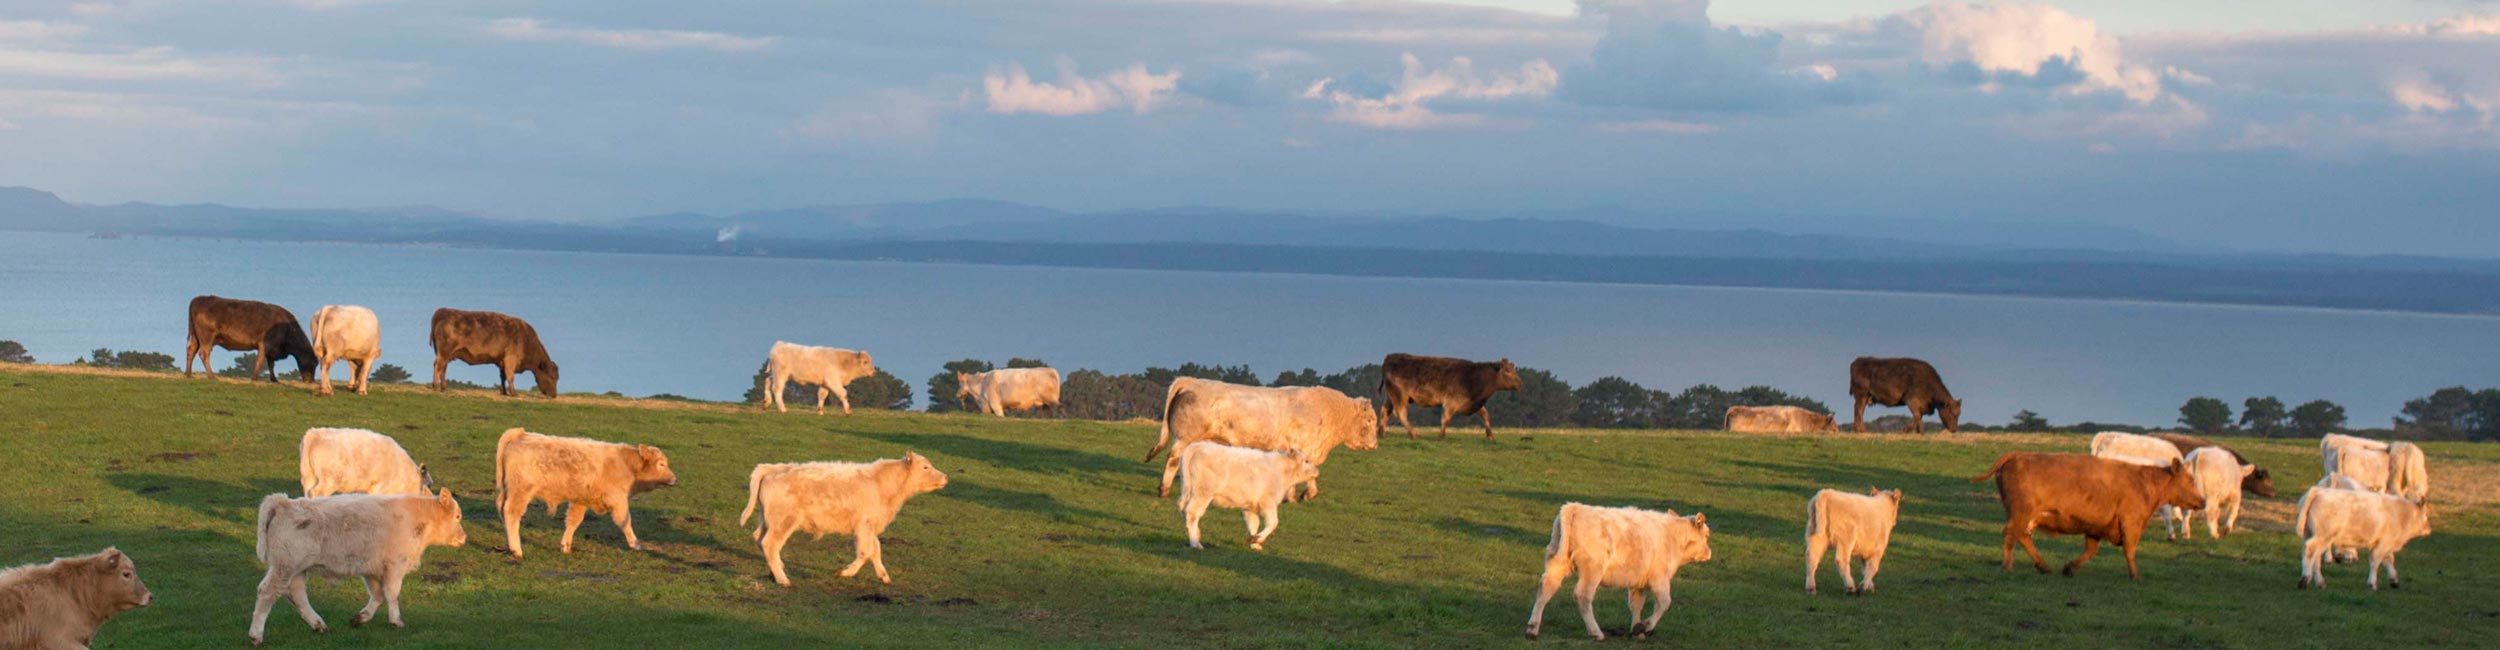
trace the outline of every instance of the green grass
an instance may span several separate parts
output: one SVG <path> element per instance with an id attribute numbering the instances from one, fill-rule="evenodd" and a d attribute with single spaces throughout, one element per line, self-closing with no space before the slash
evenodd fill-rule
<path id="1" fill-rule="evenodd" d="M 1339 451 L 1324 468 L 1320 500 L 1288 505 L 1267 553 L 1247 551 L 1232 512 L 1209 513 L 1209 549 L 1187 550 L 1172 502 L 1151 495 L 1158 467 L 1137 460 L 1155 434 L 1150 424 L 1020 420 L 865 411 L 850 417 L 571 398 L 554 402 L 378 387 L 374 395 L 313 398 L 303 388 L 0 367 L 0 566 L 118 546 L 133 555 L 158 601 L 106 624 L 97 648 L 239 647 L 260 569 L 251 557 L 253 510 L 262 494 L 296 490 L 296 440 L 308 426 L 361 426 L 395 436 L 463 501 L 472 544 L 433 550 L 403 595 L 408 629 L 343 626 L 364 599 L 354 580 L 317 581 L 313 601 L 338 628 L 316 636 L 282 604 L 271 615 L 272 647 L 1154 647 L 1517 647 L 1553 511 L 1566 500 L 1706 512 L 1716 528 L 1714 561 L 1686 568 L 1656 643 L 1674 647 L 1888 646 L 2179 647 L 2491 647 L 2500 642 L 2499 446 L 2431 445 L 2440 531 L 2404 552 L 2405 590 L 2368 593 L 2355 566 L 2330 567 L 2328 592 L 2294 590 L 2296 542 L 2280 521 L 2297 489 L 2243 517 L 2249 532 L 2219 541 L 2146 541 L 2143 583 L 2130 582 L 2114 550 L 2074 577 L 1999 571 L 1993 487 L 1966 481 L 2004 450 L 2081 450 L 2083 437 L 1740 436 L 1706 432 L 1507 431 L 1499 440 L 1408 441 L 1393 433 L 1376 452 Z M 885 538 L 893 586 L 832 575 L 851 556 L 846 539 L 792 544 L 792 588 L 774 586 L 737 516 L 754 462 L 895 457 L 909 448 L 951 473 L 951 487 L 911 502 Z M 616 529 L 594 517 L 571 555 L 554 552 L 560 522 L 536 510 L 523 524 L 527 561 L 505 557 L 490 498 L 493 438 L 506 427 L 660 445 L 669 453 L 682 484 L 637 498 L 633 514 L 647 550 L 626 551 Z M 1816 488 L 1905 487 L 1905 511 L 1875 597 L 1842 596 L 1827 561 L 1823 596 L 1802 593 L 1801 504 Z M 2239 441 L 2240 448 L 2294 487 L 2318 478 L 2313 442 Z M 1585 645 L 1567 589 L 1548 612 L 1545 646 Z M 1628 625 L 1621 592 L 1603 592 L 1599 617 L 1612 630 Z M 2073 557 L 2081 542 L 2068 536 L 2041 542 L 2054 564 Z"/>

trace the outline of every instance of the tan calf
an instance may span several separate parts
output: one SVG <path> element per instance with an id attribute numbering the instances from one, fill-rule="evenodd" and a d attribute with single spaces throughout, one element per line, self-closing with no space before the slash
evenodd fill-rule
<path id="1" fill-rule="evenodd" d="M 1525 635 L 1532 640 L 1539 636 L 1546 605 L 1565 579 L 1576 573 L 1579 577 L 1574 593 L 1587 632 L 1598 641 L 1606 638 L 1594 615 L 1594 599 L 1599 588 L 1624 588 L 1635 620 L 1631 633 L 1643 639 L 1653 632 L 1671 603 L 1671 582 L 1682 566 L 1711 559 L 1710 530 L 1702 513 L 1683 518 L 1672 511 L 1661 513 L 1633 508 L 1607 508 L 1570 503 L 1560 507 L 1546 551 L 1544 568 Z M 1658 603 L 1643 621 L 1644 594 L 1654 595 Z"/>
<path id="2" fill-rule="evenodd" d="M 248 637 L 255 647 L 264 641 L 266 619 L 275 601 L 285 596 L 315 632 L 327 632 L 327 624 L 308 603 L 306 578 L 314 574 L 362 579 L 368 593 L 368 603 L 349 623 L 361 627 L 386 605 L 389 624 L 404 628 L 399 599 L 404 579 L 418 567 L 428 546 L 461 546 L 467 542 L 460 507 L 447 489 L 435 495 L 348 495 L 296 498 L 274 493 L 265 497 L 258 508 L 255 555 L 268 569 L 258 587 Z"/>
<path id="3" fill-rule="evenodd" d="M 1875 590 L 1875 580 L 1897 519 L 1902 495 L 1901 490 L 1879 491 L 1871 488 L 1868 494 L 1860 495 L 1825 489 L 1810 498 L 1807 506 L 1805 591 L 1810 594 L 1817 593 L 1816 579 L 1820 563 L 1828 548 L 1834 553 L 1846 593 L 1853 595 L 1870 594 Z M 1851 563 L 1863 559 L 1863 579 L 1852 579 Z"/>
<path id="4" fill-rule="evenodd" d="M 2295 532 L 2303 538 L 2301 588 L 2325 586 L 2322 565 L 2328 553 L 2336 547 L 2369 548 L 2371 552 L 2368 583 L 2372 591 L 2377 591 L 2379 570 L 2384 567 L 2392 589 L 2401 587 L 2393 557 L 2411 540 L 2431 534 L 2430 513 L 2427 505 L 2397 496 L 2375 492 L 2332 488 L 2312 488 L 2303 496 L 2297 512 Z"/>
<path id="5" fill-rule="evenodd" d="M 786 413 L 783 392 L 790 381 L 818 386 L 817 414 L 824 415 L 828 395 L 837 398 L 845 415 L 851 414 L 846 387 L 852 380 L 874 375 L 876 371 L 872 357 L 865 352 L 776 341 L 769 351 L 766 363 L 767 380 L 765 405 Z"/>
<path id="6" fill-rule="evenodd" d="M 1181 466 L 1178 504 L 1192 549 L 1202 549 L 1200 519 L 1210 506 L 1241 509 L 1249 528 L 1248 546 L 1259 551 L 1279 523 L 1278 508 L 1297 484 L 1317 479 L 1318 469 L 1294 452 L 1275 452 L 1237 447 L 1211 442 L 1191 443 L 1175 455 Z"/>
<path id="7" fill-rule="evenodd" d="M 134 561 L 117 549 L 109 548 L 94 555 L 60 558 L 44 564 L 33 564 L 0 570 L 0 648 L 20 649 L 86 648 L 101 625 L 119 612 L 150 605 L 153 596 L 136 574 Z"/>
<path id="8" fill-rule="evenodd" d="M 367 430 L 334 428 L 313 428 L 306 431 L 299 445 L 299 475 L 304 496 L 313 497 L 344 493 L 401 494 L 425 494 L 433 482 L 424 466 L 415 462 L 401 446 L 388 436 Z"/>
<path id="9" fill-rule="evenodd" d="M 956 398 L 966 409 L 1003 417 L 1009 410 L 1061 409 L 1061 376 L 1057 370 L 1045 367 L 1003 369 L 971 374 L 957 373 L 958 391 Z"/>
<path id="10" fill-rule="evenodd" d="M 2211 538 L 2219 539 L 2235 530 L 2242 503 L 2242 485 L 2258 468 L 2253 465 L 2242 465 L 2229 450 L 2217 447 L 2202 447 L 2189 452 L 2183 462 L 2191 473 L 2205 505 L 2196 509 L 2169 509 L 2169 515 L 2174 521 L 2166 522 L 2166 529 L 2173 529 L 2173 539 L 2180 537 L 2192 538 L 2192 518 L 2201 512 Z"/>
<path id="11" fill-rule="evenodd" d="M 856 576 L 863 564 L 871 565 L 880 583 L 892 583 L 882 560 L 880 536 L 910 498 L 946 487 L 947 476 L 919 454 L 907 452 L 906 457 L 863 463 L 825 462 L 758 466 L 751 475 L 749 511 L 760 505 L 763 518 L 755 534 L 776 583 L 789 586 L 781 552 L 792 535 L 806 531 L 820 538 L 828 532 L 853 536 L 857 557 L 838 574 L 845 578 Z M 745 525 L 748 515 L 741 513 L 740 524 Z"/>
<path id="12" fill-rule="evenodd" d="M 545 501 L 552 516 L 559 505 L 565 505 L 565 526 L 559 550 L 569 554 L 575 533 L 588 513 L 609 513 L 631 549 L 640 549 L 630 518 L 629 500 L 631 496 L 677 483 L 666 456 L 657 447 L 604 442 L 590 439 L 547 436 L 512 428 L 501 434 L 497 446 L 496 471 L 497 500 L 512 555 L 517 558 L 524 556 L 519 536 L 520 522 L 532 502 Z"/>

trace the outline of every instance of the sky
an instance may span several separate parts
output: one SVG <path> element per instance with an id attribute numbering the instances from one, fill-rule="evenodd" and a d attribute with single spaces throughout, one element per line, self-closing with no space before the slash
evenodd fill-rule
<path id="1" fill-rule="evenodd" d="M 2254 0 L 1923 3 L 1877 0 L 1469 0 L 1462 2 L 1267 0 L 1051 0 L 913 3 L 440 0 L 16 0 L 0 4 L 0 184 L 46 188 L 76 202 L 211 202 L 264 207 L 364 207 L 426 204 L 516 218 L 574 219 L 981 197 L 1083 211 L 1197 205 L 1300 212 L 1481 213 L 1611 207 L 1673 223 L 1678 214 L 1740 215 L 1767 230 L 1801 217 L 2081 223 L 2131 228 L 2190 245 L 2245 250 L 2500 257 L 2500 0 Z"/>

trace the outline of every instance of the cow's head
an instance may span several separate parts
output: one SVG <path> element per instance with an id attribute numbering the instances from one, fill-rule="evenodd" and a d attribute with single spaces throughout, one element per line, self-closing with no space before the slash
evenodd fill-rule
<path id="1" fill-rule="evenodd" d="M 1826 433 L 1838 433 L 1835 414 L 1815 413 L 1810 416 L 1812 416 L 1814 423 L 1815 431 Z"/>
<path id="2" fill-rule="evenodd" d="M 152 603 L 152 595 L 136 573 L 135 564 L 127 555 L 115 548 L 109 548 L 96 555 L 82 558 L 94 578 L 86 586 L 89 591 L 85 596 L 90 606 L 107 607 L 111 613 L 147 606 Z"/>
<path id="3" fill-rule="evenodd" d="M 1284 453 L 1293 462 L 1288 470 L 1285 483 L 1289 485 L 1305 483 L 1315 481 L 1319 474 L 1318 467 L 1295 450 L 1289 450 Z"/>
<path id="4" fill-rule="evenodd" d="M 2269 471 L 2259 466 L 2247 465 L 2242 468 L 2241 486 L 2244 491 L 2252 493 L 2262 497 L 2271 498 L 2275 497 L 2277 493 Z"/>
<path id="5" fill-rule="evenodd" d="M 2188 510 L 2202 509 L 2205 505 L 2202 493 L 2196 486 L 2192 472 L 2181 459 L 2174 458 L 2162 469 L 2155 495 L 2160 504 L 2167 505 Z"/>
<path id="6" fill-rule="evenodd" d="M 537 383 L 537 388 L 545 397 L 554 398 L 558 396 L 558 386 L 559 372 L 558 365 L 550 359 L 546 359 L 530 370 Z"/>
<path id="7" fill-rule="evenodd" d="M 318 362 L 309 338 L 299 324 L 289 321 L 270 328 L 263 336 L 262 348 L 270 351 L 270 358 L 264 360 L 272 377 L 276 372 L 276 364 L 280 358 L 292 358 L 297 366 L 300 380 L 308 382 L 314 380 Z"/>
<path id="8" fill-rule="evenodd" d="M 1943 430 L 1947 433 L 1954 433 L 1958 427 L 1959 418 L 1962 412 L 1962 399 L 1952 399 L 1938 406 L 1938 416 L 1943 424 Z"/>
<path id="9" fill-rule="evenodd" d="M 1702 562 L 1712 559 L 1713 554 L 1709 541 L 1712 531 L 1706 523 L 1706 513 L 1697 513 L 1685 518 L 1689 523 L 1690 534 L 1680 536 L 1680 554 L 1685 563 Z M 1674 515 L 1673 511 L 1669 511 L 1669 515 Z"/>
<path id="10" fill-rule="evenodd" d="M 1354 415 L 1347 429 L 1346 443 L 1349 448 L 1357 450 L 1370 450 L 1377 449 L 1381 425 L 1380 413 L 1369 398 L 1353 398 L 1359 413 Z"/>
<path id="11" fill-rule="evenodd" d="M 945 487 L 948 483 L 948 476 L 939 470 L 926 458 L 914 452 L 907 451 L 904 460 L 908 470 L 907 492 L 911 494 L 918 494 L 936 491 Z"/>
<path id="12" fill-rule="evenodd" d="M 634 492 L 641 492 L 662 487 L 677 485 L 677 478 L 670 466 L 668 459 L 662 451 L 656 447 L 648 445 L 638 445 L 636 449 L 637 453 L 637 465 L 634 471 Z"/>
<path id="13" fill-rule="evenodd" d="M 436 488 L 436 481 L 425 464 L 419 464 L 418 471 L 422 489 L 430 491 Z"/>
<path id="14" fill-rule="evenodd" d="M 1514 391 L 1523 389 L 1523 383 L 1518 373 L 1517 367 L 1509 359 L 1505 358 L 1498 362 L 1499 370 L 1493 389 L 1497 391 Z"/>
<path id="15" fill-rule="evenodd" d="M 970 374 L 958 372 L 955 376 L 958 387 L 954 398 L 961 404 L 969 404 L 973 394 L 969 380 Z"/>
<path id="16" fill-rule="evenodd" d="M 2415 514 L 2412 521 L 2412 530 L 2410 534 L 2411 538 L 2425 537 L 2432 533 L 2430 506 L 2425 502 L 2414 502 Z"/>
<path id="17" fill-rule="evenodd" d="M 456 547 L 464 546 L 467 540 L 465 528 L 462 524 L 463 512 L 451 493 L 445 488 L 437 492 L 434 500 L 435 516 L 422 523 L 421 533 L 425 544 Z"/>
<path id="18" fill-rule="evenodd" d="M 850 376 L 854 378 L 871 376 L 876 373 L 872 356 L 865 352 L 857 352 L 850 359 Z"/>

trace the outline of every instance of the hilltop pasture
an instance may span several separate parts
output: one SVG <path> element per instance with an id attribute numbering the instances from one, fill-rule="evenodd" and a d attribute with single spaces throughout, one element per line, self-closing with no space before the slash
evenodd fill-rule
<path id="1" fill-rule="evenodd" d="M 2500 446 L 2429 443 L 2436 533 L 2399 556 L 2406 587 L 2370 594 L 2356 565 L 2329 567 L 2327 592 L 2299 591 L 2290 505 L 2320 475 L 2314 440 L 2230 440 L 2276 474 L 2283 496 L 2251 500 L 2239 536 L 2172 543 L 2147 535 L 2143 583 L 2130 582 L 2114 547 L 2073 578 L 1998 569 L 2000 512 L 1992 486 L 1967 481 L 2007 450 L 2082 451 L 2086 438 L 2060 435 L 1747 435 L 1693 431 L 1503 430 L 1499 438 L 1412 442 L 1392 432 L 1377 451 L 1339 451 L 1323 469 L 1319 500 L 1288 506 L 1266 553 L 1248 551 L 1231 511 L 1209 513 L 1207 550 L 1188 550 L 1174 504 L 1152 494 L 1160 464 L 1140 462 L 1155 425 L 861 410 L 851 417 L 761 412 L 749 406 L 571 396 L 555 401 L 377 385 L 372 395 L 313 398 L 306 386 L 0 364 L 0 566 L 118 547 L 133 555 L 157 602 L 106 623 L 96 648 L 241 647 L 260 568 L 252 558 L 254 508 L 263 494 L 297 491 L 296 442 L 309 426 L 359 427 L 394 435 L 465 507 L 470 545 L 432 550 L 402 596 L 408 629 L 344 626 L 364 597 L 355 580 L 316 581 L 312 601 L 337 627 L 314 635 L 282 604 L 269 619 L 270 648 L 687 647 L 1579 647 L 1587 643 L 1567 592 L 1554 600 L 1542 642 L 1521 638 L 1553 512 L 1566 501 L 1708 513 L 1716 559 L 1684 570 L 1655 644 L 1668 647 L 2495 647 L 2500 633 Z M 912 449 L 951 475 L 950 487 L 910 502 L 884 539 L 894 585 L 832 575 L 851 558 L 847 539 L 795 540 L 787 554 L 794 587 L 775 587 L 738 517 L 749 467 L 758 462 L 896 457 Z M 535 509 L 523 523 L 528 560 L 506 556 L 491 497 L 494 438 L 509 427 L 656 445 L 667 451 L 682 483 L 638 498 L 632 513 L 646 549 L 635 553 L 602 517 L 585 523 L 573 554 L 553 552 L 561 521 Z M 1802 506 L 1815 489 L 1904 488 L 1907 500 L 1876 596 L 1843 596 L 1827 561 L 1822 596 L 1802 592 Z M 1621 591 L 1600 594 L 1599 620 L 1618 634 L 1629 622 Z M 2041 551 L 2060 564 L 2081 550 L 2077 537 L 2043 537 Z"/>

